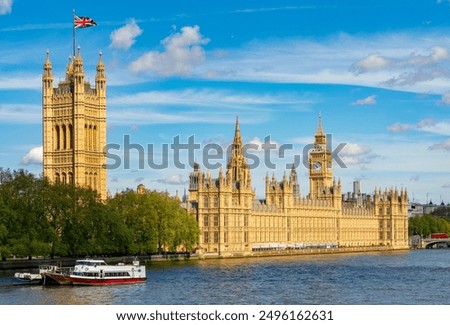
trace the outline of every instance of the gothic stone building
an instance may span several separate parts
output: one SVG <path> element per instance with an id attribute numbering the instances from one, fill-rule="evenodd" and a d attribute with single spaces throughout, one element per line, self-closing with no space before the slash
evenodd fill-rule
<path id="1" fill-rule="evenodd" d="M 200 231 L 198 253 L 225 256 L 242 256 L 277 250 L 302 250 L 314 248 L 345 248 L 349 250 L 354 248 L 373 249 L 404 249 L 408 247 L 407 192 L 403 189 L 399 192 L 395 189 L 382 191 L 377 189 L 372 196 L 367 195 L 360 204 L 343 200 L 340 180 L 336 182 L 333 177 L 332 158 L 326 142 L 326 138 L 320 118 L 314 142 L 314 147 L 309 154 L 309 172 L 310 194 L 304 197 L 301 196 L 295 167 L 290 171 L 288 176 L 284 176 L 281 182 L 267 176 L 265 183 L 265 200 L 257 200 L 252 185 L 249 167 L 244 156 L 244 148 L 237 119 L 231 157 L 224 175 L 221 169 L 217 178 L 212 178 L 209 172 L 203 173 L 197 164 L 190 175 L 189 196 L 189 211 L 197 220 Z"/>
<path id="2" fill-rule="evenodd" d="M 56 89 L 53 85 L 53 73 L 48 51 L 45 63 L 42 82 L 43 96 L 43 175 L 51 182 L 58 182 L 91 188 L 97 191 L 102 200 L 106 199 L 107 193 L 106 166 L 106 157 L 104 150 L 106 143 L 106 76 L 101 54 L 97 65 L 95 81 L 95 88 L 91 88 L 90 83 L 85 80 L 85 74 L 83 68 L 83 62 L 78 48 L 78 54 L 70 59 L 66 72 L 65 80 L 59 82 Z"/>

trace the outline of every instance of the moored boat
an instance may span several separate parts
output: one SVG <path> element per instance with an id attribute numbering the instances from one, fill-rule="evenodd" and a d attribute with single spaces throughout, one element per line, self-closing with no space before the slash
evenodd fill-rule
<path id="1" fill-rule="evenodd" d="M 43 265 L 39 267 L 39 269 L 38 273 L 22 272 L 16 272 L 14 275 L 15 281 L 16 279 L 16 284 L 31 284 L 40 285 L 44 284 L 45 277 L 44 274 L 48 273 L 46 272 L 51 272 L 57 269 L 58 268 L 57 266 L 49 265 Z"/>
<path id="2" fill-rule="evenodd" d="M 46 285 L 52 284 L 65 285 L 71 284 L 70 275 L 71 270 L 72 272 L 72 268 L 54 266 L 52 267 L 51 267 L 46 271 L 42 273 L 44 279 L 43 280 L 43 284 Z"/>
<path id="3" fill-rule="evenodd" d="M 33 284 L 38 285 L 43 283 L 43 278 L 42 274 L 38 273 L 20 272 L 18 272 L 14 274 L 14 279 L 16 280 L 15 284 Z"/>
<path id="4" fill-rule="evenodd" d="M 146 267 L 140 265 L 139 261 L 133 261 L 133 263 L 129 265 L 122 263 L 115 265 L 108 265 L 104 260 L 84 259 L 82 260 L 77 260 L 74 268 L 70 275 L 70 282 L 76 285 L 101 285 L 124 284 L 145 282 L 147 278 L 146 275 Z"/>

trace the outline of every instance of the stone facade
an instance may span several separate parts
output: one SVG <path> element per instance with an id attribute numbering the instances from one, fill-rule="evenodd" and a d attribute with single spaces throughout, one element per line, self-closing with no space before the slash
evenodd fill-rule
<path id="1" fill-rule="evenodd" d="M 218 178 L 212 178 L 209 172 L 205 173 L 201 171 L 199 165 L 195 165 L 194 170 L 190 175 L 188 210 L 197 220 L 200 230 L 198 254 L 225 256 L 246 256 L 275 251 L 299 252 L 314 248 L 350 251 L 355 248 L 361 248 L 365 250 L 404 249 L 408 248 L 408 200 L 406 190 L 398 191 L 394 189 L 384 190 L 376 189 L 373 195 L 364 195 L 364 200 L 352 201 L 343 200 L 340 180 L 333 179 L 332 157 L 326 142 L 326 138 L 320 116 L 313 149 L 309 153 L 309 176 L 310 194 L 302 198 L 295 168 L 291 169 L 280 182 L 274 177 L 266 176 L 265 187 L 266 198 L 262 200 L 255 199 L 255 192 L 252 188 L 250 169 L 245 159 L 239 123 L 237 119 L 231 157 L 225 173 L 220 169 Z"/>
<path id="2" fill-rule="evenodd" d="M 98 61 L 94 89 L 86 80 L 79 48 L 77 55 L 70 59 L 66 71 L 65 79 L 54 88 L 52 67 L 48 51 L 44 66 L 42 82 L 43 94 L 43 174 L 50 182 L 59 182 L 84 187 L 90 187 L 98 192 L 102 200 L 107 199 L 106 156 L 104 150 L 106 143 L 106 75 L 101 53 Z"/>

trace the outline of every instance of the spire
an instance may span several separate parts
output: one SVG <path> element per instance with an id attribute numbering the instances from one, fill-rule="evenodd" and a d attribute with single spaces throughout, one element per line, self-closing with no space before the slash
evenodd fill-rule
<path id="1" fill-rule="evenodd" d="M 73 58 L 69 56 L 68 61 L 68 63 L 66 67 L 66 81 L 68 81 L 70 80 L 73 73 Z"/>
<path id="2" fill-rule="evenodd" d="M 243 157 L 244 157 L 243 144 L 240 132 L 240 128 L 239 123 L 238 116 L 236 116 L 236 121 L 234 138 L 232 146 L 232 155 L 231 160 L 237 159 L 238 160 L 244 160 Z"/>
<path id="3" fill-rule="evenodd" d="M 99 58 L 97 66 L 97 73 L 103 72 L 104 73 L 105 68 L 102 57 L 103 56 L 102 52 L 99 52 Z"/>
<path id="4" fill-rule="evenodd" d="M 318 125 L 316 133 L 316 135 L 323 135 L 325 134 L 323 129 L 322 122 L 321 114 L 319 111 L 318 120 Z"/>
<path id="5" fill-rule="evenodd" d="M 106 96 L 105 87 L 106 89 L 106 79 L 105 68 L 102 57 L 102 52 L 99 53 L 99 58 L 96 70 L 96 76 L 95 81 L 96 79 L 96 87 L 99 95 Z"/>
<path id="6" fill-rule="evenodd" d="M 236 115 L 235 133 L 234 138 L 233 145 L 236 145 L 242 148 L 243 147 L 242 140 L 240 132 L 240 128 L 239 124 L 238 115 Z"/>
<path id="7" fill-rule="evenodd" d="M 240 180 L 242 174 L 243 176 L 242 169 L 249 169 L 245 159 L 244 154 L 244 148 L 240 132 L 240 128 L 239 123 L 238 116 L 236 116 L 236 121 L 234 138 L 233 143 L 231 146 L 231 156 L 228 162 L 227 170 L 227 174 L 231 173 L 232 180 L 236 181 Z"/>
<path id="8" fill-rule="evenodd" d="M 326 144 L 326 137 L 325 133 L 323 129 L 322 122 L 321 114 L 319 112 L 318 120 L 318 124 L 315 136 L 315 144 L 322 144 L 320 145 Z"/>
<path id="9" fill-rule="evenodd" d="M 52 65 L 50 59 L 50 54 L 49 50 L 47 50 L 46 55 L 46 59 L 44 65 L 44 70 L 43 79 L 53 79 L 52 74 Z"/>

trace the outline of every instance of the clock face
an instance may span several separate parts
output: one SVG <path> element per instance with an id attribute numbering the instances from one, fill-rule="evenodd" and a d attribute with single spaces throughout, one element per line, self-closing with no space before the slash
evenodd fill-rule
<path id="1" fill-rule="evenodd" d="M 323 165 L 319 162 L 314 162 L 313 165 L 313 171 L 320 171 L 322 166 Z"/>

